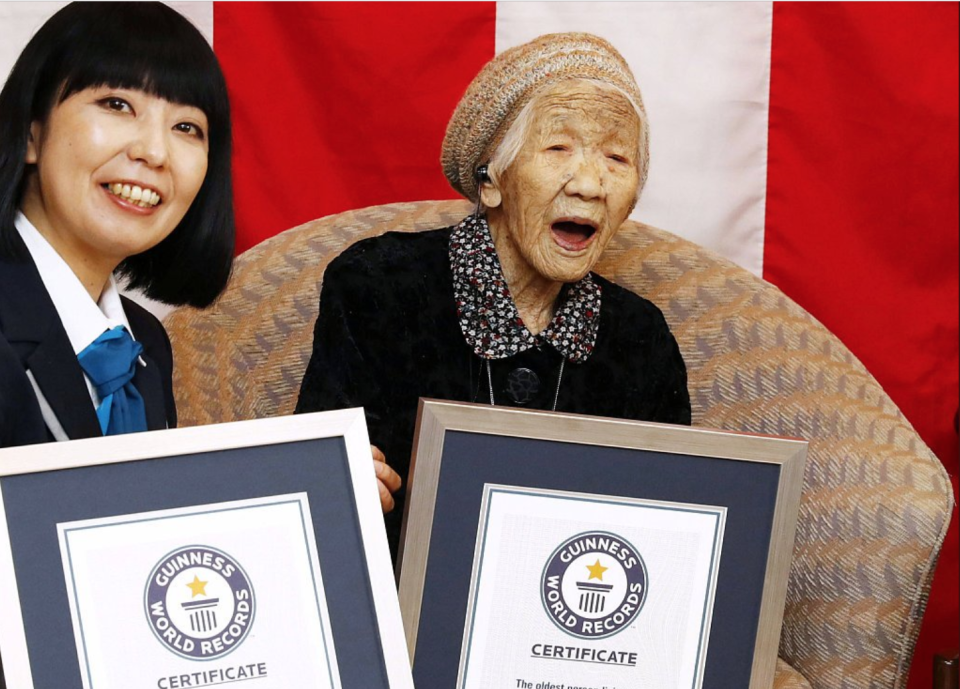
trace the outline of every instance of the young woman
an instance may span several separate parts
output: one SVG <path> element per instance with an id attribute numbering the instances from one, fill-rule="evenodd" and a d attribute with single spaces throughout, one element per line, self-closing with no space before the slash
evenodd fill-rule
<path id="1" fill-rule="evenodd" d="M 72 3 L 53 16 L 28 43 L 0 93 L 0 447 L 173 427 L 176 417 L 171 381 L 171 348 L 163 328 L 154 317 L 119 294 L 115 275 L 154 299 L 171 304 L 209 305 L 222 290 L 231 271 L 234 231 L 230 162 L 231 130 L 226 84 L 214 53 L 200 33 L 181 15 L 161 3 L 107 3 Z"/>

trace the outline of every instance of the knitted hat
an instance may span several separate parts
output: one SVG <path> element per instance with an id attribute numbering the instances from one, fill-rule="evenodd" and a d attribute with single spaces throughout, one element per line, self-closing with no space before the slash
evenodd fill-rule
<path id="1" fill-rule="evenodd" d="M 594 35 L 585 33 L 560 33 L 541 36 L 528 43 L 506 50 L 488 63 L 472 81 L 458 105 L 448 125 L 442 148 L 441 161 L 445 175 L 454 189 L 472 201 L 476 201 L 478 182 L 475 175 L 478 166 L 487 162 L 520 112 L 538 90 L 567 79 L 589 79 L 617 86 L 627 94 L 641 113 L 645 113 L 639 88 L 626 61 L 610 43 Z M 640 180 L 646 180 L 646 168 L 640 170 Z"/>

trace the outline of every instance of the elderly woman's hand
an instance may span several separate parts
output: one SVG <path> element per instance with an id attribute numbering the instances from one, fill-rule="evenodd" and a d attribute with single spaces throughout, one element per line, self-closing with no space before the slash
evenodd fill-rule
<path id="1" fill-rule="evenodd" d="M 380 500 L 383 513 L 389 513 L 395 508 L 395 501 L 392 495 L 402 486 L 402 480 L 398 473 L 387 464 L 385 456 L 381 450 L 372 444 L 371 447 L 372 455 L 374 463 L 375 473 L 377 477 Z"/>

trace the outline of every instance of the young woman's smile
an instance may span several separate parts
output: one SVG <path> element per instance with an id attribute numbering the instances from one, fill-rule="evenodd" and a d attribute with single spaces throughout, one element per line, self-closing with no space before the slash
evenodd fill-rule
<path id="1" fill-rule="evenodd" d="M 208 150 L 206 114 L 196 107 L 174 103 L 138 90 L 95 87 L 75 93 L 53 108 L 46 121 L 33 123 L 25 162 L 36 167 L 29 173 L 21 209 L 88 287 L 99 288 L 119 263 L 158 244 L 177 227 L 199 192 L 206 174 Z"/>
<path id="2" fill-rule="evenodd" d="M 148 185 L 135 181 L 117 182 L 103 185 L 104 189 L 111 193 L 120 205 L 131 210 L 141 209 L 145 211 L 151 211 L 161 202 L 161 196 L 156 189 L 151 189 Z"/>

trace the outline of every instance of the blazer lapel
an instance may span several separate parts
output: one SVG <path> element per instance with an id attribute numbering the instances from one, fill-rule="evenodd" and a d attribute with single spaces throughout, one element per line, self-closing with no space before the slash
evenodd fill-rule
<path id="1" fill-rule="evenodd" d="M 148 430 L 161 430 L 167 428 L 163 390 L 159 368 L 145 353 L 141 356 L 146 364 L 145 368 L 138 363 L 133 382 L 143 398 L 145 407 Z"/>
<path id="2" fill-rule="evenodd" d="M 32 261 L 28 258 L 21 262 L 3 261 L 0 271 L 0 323 L 8 341 L 20 355 L 26 369 L 30 370 L 68 437 L 74 439 L 101 436 L 101 430 L 78 362 L 52 302 Z"/>

